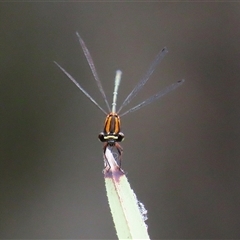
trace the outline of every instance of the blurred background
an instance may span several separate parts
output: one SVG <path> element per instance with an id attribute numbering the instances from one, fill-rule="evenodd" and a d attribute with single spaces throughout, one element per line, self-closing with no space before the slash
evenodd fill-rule
<path id="1" fill-rule="evenodd" d="M 0 192 L 0 238 L 44 239 L 115 239 L 116 235 L 105 193 L 103 174 L 102 144 L 96 139 L 102 129 L 105 117 L 52 62 L 56 61 L 62 66 L 106 109 L 105 105 L 80 46 L 75 31 L 79 32 L 91 52 L 96 68 L 109 101 L 111 103 L 115 72 L 118 68 L 123 71 L 118 101 L 119 106 L 146 71 L 158 52 L 166 46 L 169 52 L 144 88 L 125 110 L 180 79 L 186 80 L 183 85 L 154 103 L 122 118 L 122 130 L 125 135 L 123 161 L 123 169 L 128 172 L 127 176 L 138 198 L 148 210 L 148 228 L 151 239 L 231 239 L 240 237 L 240 192 L 239 188 L 240 178 L 239 170 L 240 142 L 240 80 L 240 7 L 239 3 L 175 3 L 153 2 L 149 3 L 91 2 L 51 2 L 33 3 L 0 3 L 0 129 Z"/>

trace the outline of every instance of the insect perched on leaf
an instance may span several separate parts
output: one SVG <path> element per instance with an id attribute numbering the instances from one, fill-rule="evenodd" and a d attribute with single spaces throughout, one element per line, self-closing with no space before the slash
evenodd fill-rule
<path id="1" fill-rule="evenodd" d="M 54 62 L 71 81 L 93 102 L 101 111 L 107 115 L 104 126 L 103 132 L 100 133 L 98 137 L 100 141 L 104 143 L 103 150 L 104 155 L 106 163 L 106 169 L 108 165 L 108 170 L 109 172 L 110 166 L 105 153 L 108 147 L 115 147 L 119 155 L 119 168 L 122 172 L 121 165 L 121 159 L 123 150 L 119 143 L 124 140 L 124 134 L 120 131 L 121 127 L 120 122 L 120 118 L 128 113 L 133 112 L 151 103 L 173 90 L 180 86 L 184 81 L 184 79 L 176 82 L 155 94 L 139 104 L 121 114 L 120 113 L 123 107 L 130 103 L 130 102 L 144 86 L 153 72 L 157 66 L 168 52 L 166 47 L 159 52 L 146 73 L 140 80 L 136 86 L 126 98 L 120 107 L 118 111 L 116 111 L 116 105 L 118 90 L 120 84 L 122 71 L 118 70 L 116 72 L 115 83 L 113 95 L 112 110 L 110 107 L 108 102 L 100 80 L 97 73 L 96 69 L 89 51 L 84 42 L 80 36 L 78 32 L 76 32 L 79 41 L 92 72 L 99 89 L 105 102 L 108 109 L 109 114 L 93 99 L 67 71 L 56 62 Z"/>

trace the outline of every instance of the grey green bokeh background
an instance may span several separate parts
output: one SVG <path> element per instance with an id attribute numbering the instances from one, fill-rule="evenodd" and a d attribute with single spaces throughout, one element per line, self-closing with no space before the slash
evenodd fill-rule
<path id="1" fill-rule="evenodd" d="M 107 201 L 102 172 L 102 146 L 96 138 L 103 126 L 104 116 L 60 71 L 53 63 L 54 59 L 68 70 L 97 101 L 104 105 L 88 65 L 77 40 L 75 30 L 79 32 L 90 50 L 107 95 L 111 101 L 115 71 L 119 68 L 124 72 L 120 88 L 119 103 L 124 99 L 145 72 L 150 63 L 161 48 L 167 45 L 169 52 L 148 83 L 131 105 L 135 104 L 175 81 L 186 78 L 184 85 L 152 105 L 122 118 L 122 130 L 125 134 L 123 166 L 138 197 L 149 211 L 148 216 L 149 235 L 153 239 L 240 238 L 239 154 L 240 84 L 240 5 L 236 3 L 106 3 L 67 3 L 40 3 L 0 3 L 0 104 L 1 108 L 0 133 L 0 174 L 1 178 L 0 213 L 0 238 L 61 238 L 112 239 L 116 237 Z"/>

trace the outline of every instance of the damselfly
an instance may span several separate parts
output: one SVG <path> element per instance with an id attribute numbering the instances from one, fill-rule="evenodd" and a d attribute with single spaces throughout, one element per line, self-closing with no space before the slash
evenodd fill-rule
<path id="1" fill-rule="evenodd" d="M 93 61 L 89 51 L 84 42 L 77 31 L 76 34 L 78 39 L 91 70 L 100 91 L 108 109 L 109 114 L 93 99 L 67 71 L 56 62 L 54 62 L 71 81 L 93 102 L 101 111 L 107 115 L 105 121 L 103 132 L 100 133 L 98 137 L 101 142 L 104 142 L 103 150 L 104 156 L 108 166 L 107 172 L 110 168 L 105 152 L 108 147 L 114 147 L 117 149 L 119 156 L 119 168 L 121 171 L 121 159 L 123 150 L 119 143 L 123 141 L 124 135 L 120 130 L 120 118 L 128 113 L 133 112 L 149 104 L 163 96 L 173 90 L 180 86 L 184 81 L 183 79 L 174 83 L 132 108 L 120 114 L 121 109 L 130 103 L 130 102 L 144 86 L 153 72 L 157 66 L 168 52 L 166 47 L 159 52 L 146 73 L 140 80 L 136 86 L 126 98 L 120 107 L 118 111 L 116 111 L 116 105 L 118 90 L 120 84 L 122 71 L 118 70 L 116 72 L 115 83 L 113 95 L 112 109 L 111 109 L 99 78 Z"/>

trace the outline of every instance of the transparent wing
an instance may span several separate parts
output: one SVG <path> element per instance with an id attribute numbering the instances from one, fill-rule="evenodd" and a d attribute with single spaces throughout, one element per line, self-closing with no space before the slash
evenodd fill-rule
<path id="1" fill-rule="evenodd" d="M 79 40 L 79 42 L 83 50 L 85 56 L 87 60 L 92 72 L 97 84 L 99 89 L 106 104 L 109 111 L 110 112 L 111 110 L 104 91 L 100 80 L 97 73 L 95 66 L 89 51 L 85 44 L 83 40 L 80 36 L 78 32 L 76 32 L 76 34 Z"/>
<path id="2" fill-rule="evenodd" d="M 119 114 L 121 110 L 124 106 L 125 106 L 130 103 L 130 102 L 137 94 L 143 87 L 146 83 L 153 72 L 158 64 L 159 64 L 164 57 L 167 53 L 168 51 L 166 47 L 160 51 L 154 60 L 151 64 L 147 72 L 146 73 L 129 95 L 127 97 L 122 104 L 118 111 Z"/>
<path id="3" fill-rule="evenodd" d="M 137 105 L 129 110 L 120 115 L 121 117 L 127 114 L 128 113 L 136 111 L 145 106 L 155 101 L 166 94 L 175 89 L 181 85 L 182 85 L 185 80 L 183 79 L 167 87 L 156 94 L 147 99 L 141 103 Z"/>
<path id="4" fill-rule="evenodd" d="M 62 71 L 79 89 L 86 95 L 84 96 L 87 96 L 99 109 L 107 115 L 107 112 L 92 98 L 79 84 L 69 73 L 56 62 L 54 60 L 54 62 Z"/>

